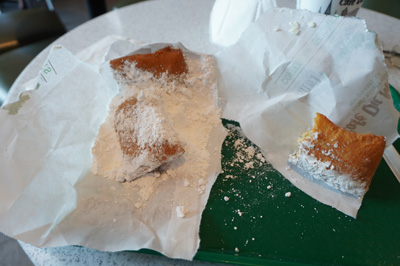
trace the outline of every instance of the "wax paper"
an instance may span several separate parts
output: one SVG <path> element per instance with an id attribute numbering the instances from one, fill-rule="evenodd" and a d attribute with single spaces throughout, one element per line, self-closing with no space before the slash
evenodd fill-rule
<path id="1" fill-rule="evenodd" d="M 362 19 L 321 15 L 304 10 L 274 9 L 265 12 L 245 30 L 239 40 L 231 46 L 220 50 L 216 55 L 220 73 L 220 93 L 226 101 L 224 117 L 238 121 L 247 137 L 261 148 L 269 162 L 296 186 L 314 198 L 355 218 L 363 198 L 358 198 L 333 190 L 309 180 L 291 169 L 287 162 L 289 154 L 296 150 L 298 137 L 304 132 L 312 127 L 316 112 L 326 115 L 331 121 L 348 130 L 360 133 L 371 133 L 385 136 L 388 147 L 398 138 L 397 127 L 399 113 L 394 109 L 387 81 L 388 77 L 383 55 L 377 41 L 377 34 L 368 31 Z"/>
<path id="2" fill-rule="evenodd" d="M 171 176 L 167 173 L 138 179 L 133 182 L 122 183 L 94 175 L 91 171 L 92 156 L 91 149 L 99 127 L 107 115 L 109 102 L 118 92 L 118 85 L 100 71 L 103 60 L 128 54 L 140 48 L 142 52 L 161 48 L 169 44 L 140 44 L 136 41 L 128 40 L 115 41 L 120 37 L 110 36 L 79 53 L 79 57 L 72 54 L 65 48 L 60 46 L 53 47 L 40 72 L 34 87 L 20 94 L 18 102 L 11 102 L 0 109 L 0 119 L 2 126 L 0 130 L 0 166 L 2 170 L 0 177 L 0 231 L 14 238 L 39 247 L 49 247 L 71 245 L 79 245 L 104 251 L 138 250 L 144 248 L 152 249 L 171 257 L 191 260 L 197 251 L 199 244 L 199 228 L 202 212 L 205 207 L 211 188 L 221 169 L 220 160 L 220 149 L 226 133 L 221 123 L 215 125 L 206 139 L 209 163 L 205 176 Z M 190 52 L 180 44 L 172 44 L 191 56 L 201 59 L 202 55 Z M 176 210 L 184 206 L 184 217 Z"/>

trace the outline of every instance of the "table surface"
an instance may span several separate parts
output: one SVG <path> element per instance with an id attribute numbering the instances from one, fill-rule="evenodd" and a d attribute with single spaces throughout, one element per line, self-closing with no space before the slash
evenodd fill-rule
<path id="1" fill-rule="evenodd" d="M 148 1 L 125 7 L 105 14 L 89 21 L 69 32 L 57 40 L 55 44 L 61 44 L 75 54 L 95 42 L 109 35 L 119 35 L 146 42 L 181 42 L 189 49 L 205 53 L 212 53 L 217 51 L 218 47 L 210 43 L 208 32 L 209 15 L 213 5 L 214 0 L 159 0 L 157 1 Z M 96 265 L 101 262 L 107 265 L 115 263 L 119 265 L 157 265 L 161 263 L 179 265 L 215 265 L 212 263 L 196 261 L 192 262 L 177 260 L 172 260 L 164 257 L 130 252 L 123 252 L 109 253 L 78 247 L 47 248 L 41 249 L 19 242 L 35 265 L 92 265 Z M 400 45 L 400 20 L 366 9 L 361 9 L 357 16 L 365 20 L 369 30 L 377 32 L 379 40 L 385 50 L 390 50 L 396 45 Z M 35 78 L 49 52 L 49 46 L 39 54 L 25 69 L 18 78 L 10 90 L 9 101 L 13 100 L 22 89 L 25 83 Z M 389 83 L 399 90 L 400 87 L 400 70 L 389 66 Z M 286 0 L 277 0 L 278 6 L 294 8 L 294 1 Z"/>

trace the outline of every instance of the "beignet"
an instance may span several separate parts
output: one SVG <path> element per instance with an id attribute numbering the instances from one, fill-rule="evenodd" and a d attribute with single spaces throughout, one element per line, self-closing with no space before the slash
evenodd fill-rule
<path id="1" fill-rule="evenodd" d="M 123 156 L 123 160 L 130 165 L 129 181 L 139 177 L 154 170 L 162 165 L 171 161 L 183 155 L 185 151 L 182 144 L 171 127 L 156 106 L 142 102 L 138 102 L 136 98 L 130 98 L 121 103 L 116 110 L 114 114 L 114 126 L 118 136 Z"/>
<path id="2" fill-rule="evenodd" d="M 314 178 L 322 181 L 331 187 L 352 195 L 358 198 L 364 195 L 368 189 L 374 174 L 381 160 L 385 147 L 386 142 L 384 137 L 371 134 L 360 134 L 348 131 L 336 125 L 325 116 L 321 114 L 317 113 L 314 121 L 314 125 L 312 129 L 302 134 L 298 141 L 298 150 L 289 156 L 289 163 Z"/>
<path id="3" fill-rule="evenodd" d="M 170 76 L 178 76 L 188 72 L 188 68 L 185 61 L 184 56 L 181 49 L 175 49 L 169 46 L 152 53 L 144 54 L 136 54 L 123 57 L 115 59 L 110 61 L 110 65 L 114 70 L 118 70 L 123 71 L 123 68 L 126 63 L 135 63 L 137 68 L 150 72 L 156 77 L 160 77 L 163 73 L 167 73 Z"/>

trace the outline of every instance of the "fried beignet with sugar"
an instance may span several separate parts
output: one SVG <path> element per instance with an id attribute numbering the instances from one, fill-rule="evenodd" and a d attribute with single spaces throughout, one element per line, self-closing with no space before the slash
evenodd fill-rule
<path id="1" fill-rule="evenodd" d="M 312 129 L 302 134 L 298 141 L 298 150 L 289 156 L 289 163 L 315 179 L 320 180 L 331 187 L 352 195 L 358 198 L 364 195 L 369 187 L 375 172 L 379 164 L 384 152 L 386 141 L 384 137 L 371 134 L 360 134 L 348 131 L 336 125 L 325 116 L 321 114 L 317 113 L 314 121 L 314 125 Z"/>
<path id="2" fill-rule="evenodd" d="M 152 171 L 165 164 L 183 155 L 185 151 L 183 145 L 170 125 L 157 107 L 151 104 L 140 102 L 135 98 L 131 98 L 122 102 L 115 111 L 114 118 L 114 124 L 119 140 L 123 156 L 123 160 L 131 166 L 128 175 L 130 181 Z"/>
<path id="3" fill-rule="evenodd" d="M 158 78 L 164 73 L 166 73 L 170 76 L 179 76 L 188 72 L 188 68 L 185 61 L 184 56 L 181 49 L 175 49 L 169 46 L 152 53 L 144 54 L 136 54 L 123 57 L 115 59 L 110 61 L 110 65 L 113 70 L 123 71 L 125 64 L 135 63 L 137 68 L 153 73 L 154 76 Z"/>

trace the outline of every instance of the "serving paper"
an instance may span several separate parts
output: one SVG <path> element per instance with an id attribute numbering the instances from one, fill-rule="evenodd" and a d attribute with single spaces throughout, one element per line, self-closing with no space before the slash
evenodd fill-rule
<path id="1" fill-rule="evenodd" d="M 114 58 L 118 55 L 125 55 L 137 49 L 155 49 L 162 44 L 140 45 L 134 41 L 122 41 L 114 43 L 117 37 L 109 37 L 94 45 L 81 53 L 80 57 L 92 63 L 84 62 L 62 47 L 54 47 L 46 61 L 38 78 L 36 89 L 22 93 L 18 102 L 8 104 L 0 110 L 0 120 L 2 124 L 0 131 L 0 166 L 3 172 L 0 177 L 0 230 L 11 237 L 39 247 L 49 247 L 71 245 L 79 245 L 104 251 L 137 250 L 143 248 L 149 248 L 173 258 L 193 259 L 199 245 L 199 228 L 202 212 L 205 207 L 211 188 L 221 170 L 220 159 L 220 149 L 226 133 L 221 123 L 212 129 L 207 147 L 210 160 L 206 176 L 202 177 L 203 183 L 185 184 L 184 180 L 165 175 L 142 178 L 130 183 L 121 183 L 94 175 L 91 171 L 92 156 L 91 149 L 99 127 L 106 117 L 110 100 L 118 91 L 116 84 L 100 71 L 100 64 L 104 57 Z M 104 54 L 111 45 L 111 50 Z M 176 44 L 187 52 L 183 46 Z"/>
<path id="2" fill-rule="evenodd" d="M 362 19 L 322 15 L 303 10 L 275 9 L 264 13 L 245 31 L 237 43 L 220 51 L 216 56 L 221 74 L 221 95 L 226 101 L 224 114 L 226 118 L 239 121 L 247 137 L 261 148 L 269 162 L 296 186 L 314 198 L 355 218 L 362 201 L 349 195 L 341 194 L 304 178 L 290 168 L 287 162 L 289 154 L 297 148 L 297 140 L 301 133 L 311 128 L 316 112 L 322 113 L 335 123 L 348 130 L 360 133 L 371 133 L 385 136 L 389 147 L 398 137 L 397 128 L 399 113 L 394 109 L 387 80 L 388 78 L 383 56 L 376 42 L 376 34 L 367 30 Z"/>

